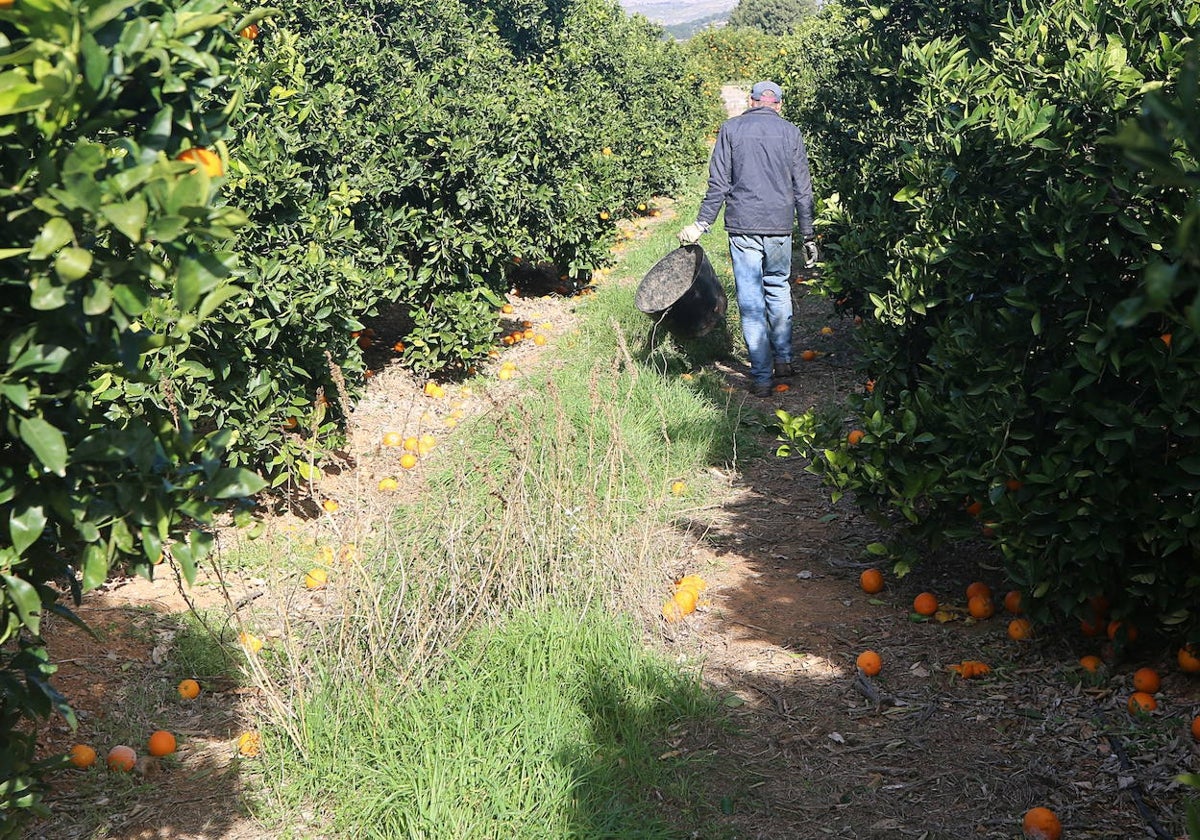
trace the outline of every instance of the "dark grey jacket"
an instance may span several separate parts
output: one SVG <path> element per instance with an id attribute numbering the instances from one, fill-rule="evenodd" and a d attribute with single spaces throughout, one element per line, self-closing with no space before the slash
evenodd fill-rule
<path id="1" fill-rule="evenodd" d="M 720 128 L 710 162 L 707 190 L 696 220 L 707 227 L 715 221 L 723 203 L 725 207 L 725 229 L 731 234 L 790 235 L 797 216 L 801 235 L 806 238 L 813 236 L 813 191 L 804 141 L 798 128 L 784 119 L 771 107 L 760 105 L 726 121 Z"/>

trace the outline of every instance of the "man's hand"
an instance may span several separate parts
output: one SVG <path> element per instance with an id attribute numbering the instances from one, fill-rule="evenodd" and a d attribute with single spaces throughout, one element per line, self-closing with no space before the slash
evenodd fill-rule
<path id="1" fill-rule="evenodd" d="M 681 245 L 689 245 L 696 244 L 707 229 L 706 227 L 697 222 L 686 226 L 679 232 L 678 239 Z"/>
<path id="2" fill-rule="evenodd" d="M 803 246 L 804 267 L 808 269 L 814 268 L 817 264 L 820 258 L 817 242 L 815 238 L 809 238 L 804 241 Z"/>

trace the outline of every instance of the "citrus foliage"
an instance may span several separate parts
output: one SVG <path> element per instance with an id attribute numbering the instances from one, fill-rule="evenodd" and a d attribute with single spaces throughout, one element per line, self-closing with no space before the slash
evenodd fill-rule
<path id="1" fill-rule="evenodd" d="M 1200 536 L 1195 492 L 1200 486 L 1200 380 L 1196 375 L 1196 72 L 1184 49 L 1200 16 L 1200 7 L 1136 0 L 1107 4 L 1059 0 L 1028 10 L 984 2 L 858 8 L 828 66 L 836 66 L 836 84 L 814 97 L 809 107 L 822 155 L 830 274 L 825 290 L 868 316 L 859 334 L 864 376 L 875 384 L 852 403 L 866 437 L 852 449 L 829 424 L 811 435 L 816 470 L 872 508 L 898 514 L 923 538 L 991 536 L 1005 553 L 1013 581 L 1035 596 L 1030 606 L 1071 613 L 1091 594 L 1113 595 L 1119 616 L 1148 612 L 1162 624 L 1200 627 L 1194 559 Z"/>
<path id="2" fill-rule="evenodd" d="M 264 22 L 256 40 L 242 40 L 238 72 L 218 97 L 244 103 L 234 116 L 225 197 L 250 216 L 236 243 L 242 283 L 254 293 L 235 308 L 227 308 L 187 347 L 161 357 L 161 370 L 184 370 L 176 382 L 180 401 L 197 421 L 236 428 L 241 433 L 236 458 L 269 471 L 276 483 L 317 474 L 309 465 L 315 453 L 335 444 L 341 406 L 334 369 L 344 373 L 351 401 L 363 382 L 362 350 L 355 336 L 364 319 L 397 302 L 407 314 L 403 362 L 422 375 L 460 376 L 496 344 L 496 310 L 517 266 L 542 265 L 564 293 L 578 290 L 608 257 L 617 221 L 652 196 L 674 190 L 679 176 L 704 158 L 703 135 L 715 118 L 680 47 L 659 41 L 656 28 L 624 17 L 616 3 L 597 1 L 468 4 L 455 0 L 341 0 L 333 2 L 296 2 Z M 328 407 L 316 398 L 321 388 L 332 402 Z"/>
<path id="3" fill-rule="evenodd" d="M 115 560 L 145 574 L 168 554 L 190 580 L 211 539 L 203 528 L 217 506 L 260 489 L 256 475 L 223 465 L 229 433 L 197 434 L 185 416 L 176 416 L 170 384 L 147 374 L 148 358 L 169 348 L 187 346 L 206 317 L 239 294 L 226 245 L 243 215 L 211 202 L 214 182 L 202 169 L 174 159 L 189 146 L 210 146 L 224 135 L 227 112 L 199 107 L 200 92 L 222 83 L 229 72 L 230 11 L 217 0 L 112 3 L 89 0 L 26 0 L 0 12 L 0 341 L 4 370 L 0 383 L 0 725 L 5 741 L 0 760 L 0 835 L 9 830 L 16 814 L 36 806 L 39 787 L 31 760 L 34 732 L 13 729 L 19 718 L 71 712 L 47 680 L 54 670 L 38 637 L 44 609 L 68 614 L 51 583 L 69 583 L 75 594 L 103 583 Z"/>
<path id="4" fill-rule="evenodd" d="M 684 42 L 685 49 L 698 62 L 702 75 L 714 88 L 723 82 L 732 80 L 752 82 L 769 77 L 768 62 L 782 50 L 786 54 L 784 38 L 752 28 L 736 28 L 727 26 L 707 28 L 697 33 Z"/>

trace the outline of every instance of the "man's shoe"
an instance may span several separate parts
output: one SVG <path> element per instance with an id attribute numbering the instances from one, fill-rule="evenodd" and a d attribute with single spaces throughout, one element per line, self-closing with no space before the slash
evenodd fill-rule
<path id="1" fill-rule="evenodd" d="M 769 396 L 772 391 L 772 382 L 763 383 L 755 382 L 749 386 L 749 391 L 752 396 L 763 398 Z"/>
<path id="2" fill-rule="evenodd" d="M 795 375 L 795 369 L 791 361 L 780 361 L 776 360 L 774 364 L 774 377 L 777 379 L 792 379 Z"/>

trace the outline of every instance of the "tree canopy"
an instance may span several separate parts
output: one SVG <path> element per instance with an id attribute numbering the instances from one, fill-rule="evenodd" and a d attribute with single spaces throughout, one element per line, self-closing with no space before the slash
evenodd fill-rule
<path id="1" fill-rule="evenodd" d="M 728 25 L 732 27 L 754 28 L 770 34 L 787 34 L 806 17 L 816 13 L 818 7 L 815 0 L 741 0 L 729 18 Z"/>

